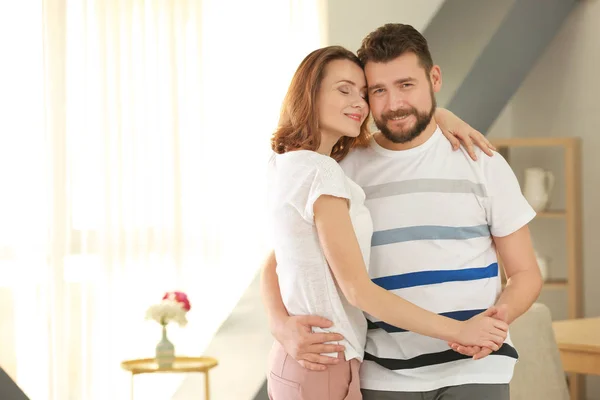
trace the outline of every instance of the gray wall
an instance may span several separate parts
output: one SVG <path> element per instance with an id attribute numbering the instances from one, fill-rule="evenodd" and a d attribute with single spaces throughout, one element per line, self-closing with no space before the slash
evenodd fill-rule
<path id="1" fill-rule="evenodd" d="M 441 67 L 443 83 L 442 90 L 435 96 L 439 107 L 446 107 L 461 85 L 484 49 L 498 29 L 516 0 L 487 1 L 475 0 L 453 0 L 444 2 L 423 33 L 428 42 L 433 57 L 433 61 Z"/>
<path id="2" fill-rule="evenodd" d="M 482 18 L 496 23 L 496 18 L 489 17 L 488 11 L 481 10 L 481 4 L 485 4 L 497 16 L 505 14 L 498 27 L 478 56 L 462 82 L 458 84 L 456 79 L 448 81 L 451 90 L 457 84 L 455 92 L 447 103 L 447 107 L 482 132 L 486 132 L 501 112 L 552 39 L 575 4 L 576 0 L 509 0 L 501 2 L 483 2 L 475 8 L 474 1 L 447 1 L 431 24 L 432 36 L 434 31 L 437 35 L 431 39 L 435 43 L 447 43 L 446 48 L 456 48 L 455 58 L 471 59 L 473 55 L 473 49 L 465 51 L 462 45 L 448 38 L 461 35 L 453 34 L 457 29 L 472 30 L 468 16 L 474 13 L 488 17 Z M 443 18 L 450 21 L 458 28 L 447 27 L 444 34 L 441 25 L 433 25 Z M 480 44 L 489 33 L 489 27 L 495 24 L 491 23 L 488 28 L 482 27 L 482 37 L 471 41 Z M 508 12 L 500 5 L 512 4 Z M 444 46 L 433 44 L 438 48 Z M 461 64 L 455 60 L 453 64 Z"/>
<path id="3" fill-rule="evenodd" d="M 7 373 L 0 366 L 0 399 L 5 400 L 30 400 L 21 389 L 17 385 Z"/>

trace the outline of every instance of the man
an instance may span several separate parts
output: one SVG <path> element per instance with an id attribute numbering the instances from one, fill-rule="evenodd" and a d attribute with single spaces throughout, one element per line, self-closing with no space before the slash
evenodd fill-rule
<path id="1" fill-rule="evenodd" d="M 371 112 L 380 132 L 375 134 L 370 147 L 353 151 L 340 163 L 348 176 L 363 187 L 374 226 L 369 273 L 374 282 L 422 308 L 464 321 L 496 304 L 497 317 L 511 323 L 529 308 L 540 293 L 542 282 L 536 262 L 527 224 L 536 215 L 522 195 L 517 181 L 510 167 L 500 155 L 471 160 L 465 152 L 449 152 L 449 143 L 443 139 L 434 117 L 436 106 L 434 94 L 440 90 L 442 82 L 440 67 L 434 65 L 425 38 L 411 26 L 400 24 L 386 24 L 364 38 L 358 55 L 365 68 Z M 508 385 L 518 356 L 509 339 L 497 352 L 447 343 L 390 326 L 367 315 L 369 326 L 364 362 L 361 368 L 361 384 L 364 400 L 469 399 L 503 400 L 509 398 Z M 334 334 L 311 333 L 311 326 L 329 327 L 328 322 L 316 317 L 289 317 L 282 308 L 271 257 L 265 269 L 263 292 L 275 335 L 290 355 L 310 369 L 323 369 L 337 360 L 319 354 L 343 350 L 330 342 L 341 339 Z M 502 292 L 496 252 L 501 256 L 508 284 Z"/>

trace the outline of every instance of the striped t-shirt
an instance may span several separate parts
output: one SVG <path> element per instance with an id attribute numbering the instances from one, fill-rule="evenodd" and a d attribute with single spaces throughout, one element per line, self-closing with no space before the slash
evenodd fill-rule
<path id="1" fill-rule="evenodd" d="M 369 148 L 352 151 L 341 164 L 347 175 L 364 189 L 374 228 L 369 275 L 376 284 L 427 310 L 459 320 L 465 320 L 483 311 L 494 304 L 501 290 L 499 270 L 492 236 L 506 236 L 526 225 L 536 214 L 522 195 L 517 179 L 507 162 L 496 152 L 492 158 L 478 152 L 478 161 L 471 160 L 465 151 L 453 151 L 438 129 L 424 144 L 408 150 L 393 151 L 382 148 L 373 139 Z M 367 314 L 369 322 L 364 362 L 361 368 L 361 388 L 388 391 L 426 391 L 448 386 L 473 383 L 508 383 L 512 377 L 514 365 L 518 356 L 509 337 L 500 350 L 481 360 L 474 360 L 453 351 L 444 341 L 424 336 L 389 325 Z"/>

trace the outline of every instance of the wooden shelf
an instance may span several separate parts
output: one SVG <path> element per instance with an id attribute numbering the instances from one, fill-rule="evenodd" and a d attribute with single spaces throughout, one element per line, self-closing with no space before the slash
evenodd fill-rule
<path id="1" fill-rule="evenodd" d="M 566 218 L 567 214 L 566 211 L 562 210 L 550 210 L 546 211 L 542 211 L 537 213 L 536 218 L 553 219 L 561 219 Z"/>
<path id="2" fill-rule="evenodd" d="M 539 137 L 535 138 L 499 138 L 490 140 L 496 148 L 507 147 L 566 147 L 571 146 L 577 143 L 578 138 L 566 137 Z"/>
<path id="3" fill-rule="evenodd" d="M 583 314 L 583 277 L 582 264 L 583 260 L 582 243 L 582 214 L 581 187 L 581 139 L 576 137 L 538 137 L 536 138 L 499 138 L 490 140 L 504 158 L 510 163 L 510 154 L 513 148 L 540 148 L 545 149 L 555 147 L 562 148 L 564 164 L 564 187 L 560 189 L 565 192 L 565 210 L 549 210 L 538 213 L 535 219 L 548 219 L 563 220 L 564 224 L 554 227 L 566 230 L 566 279 L 552 279 L 544 282 L 543 290 L 558 290 L 566 292 L 567 298 L 568 319 L 582 318 Z M 584 389 L 582 376 L 573 374 L 570 378 L 570 395 L 573 400 L 584 398 Z"/>

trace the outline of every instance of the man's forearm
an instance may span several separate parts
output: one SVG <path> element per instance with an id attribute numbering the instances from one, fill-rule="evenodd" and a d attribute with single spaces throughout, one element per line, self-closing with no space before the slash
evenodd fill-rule
<path id="1" fill-rule="evenodd" d="M 261 291 L 263 302 L 267 312 L 271 332 L 275 337 L 279 327 L 284 319 L 289 316 L 281 297 L 280 289 L 276 272 L 276 261 L 274 251 L 271 251 L 264 264 L 262 269 L 261 280 Z"/>
<path id="2" fill-rule="evenodd" d="M 537 300 L 542 286 L 542 281 L 539 271 L 533 270 L 528 270 L 517 273 L 508 279 L 506 286 L 496 302 L 496 306 L 504 305 L 507 309 L 507 323 L 511 324 L 515 320 L 530 308 L 533 303 Z"/>

